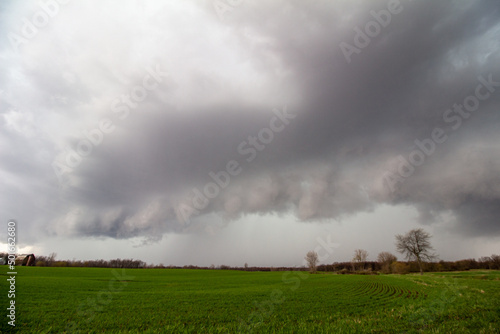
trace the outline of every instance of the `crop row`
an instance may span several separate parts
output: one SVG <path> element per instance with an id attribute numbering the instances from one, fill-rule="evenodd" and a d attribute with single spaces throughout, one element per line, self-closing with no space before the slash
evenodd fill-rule
<path id="1" fill-rule="evenodd" d="M 401 287 L 375 282 L 364 282 L 362 283 L 343 288 L 343 293 L 350 296 L 351 300 L 356 304 L 360 303 L 364 304 L 368 303 L 386 304 L 393 300 L 400 298 L 411 299 L 424 298 L 428 297 L 425 293 L 415 290 L 406 289 Z"/>

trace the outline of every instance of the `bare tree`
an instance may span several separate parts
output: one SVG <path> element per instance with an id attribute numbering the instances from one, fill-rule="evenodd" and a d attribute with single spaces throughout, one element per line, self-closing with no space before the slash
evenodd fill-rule
<path id="1" fill-rule="evenodd" d="M 410 231 L 404 235 L 396 235 L 396 245 L 398 252 L 404 254 L 406 258 L 410 261 L 416 261 L 419 267 L 421 275 L 423 274 L 423 268 L 422 264 L 426 261 L 430 261 L 436 258 L 436 255 L 432 251 L 434 250 L 430 243 L 431 234 L 425 231 L 421 228 L 417 228 Z"/>
<path id="2" fill-rule="evenodd" d="M 309 270 L 311 273 L 315 273 L 317 268 L 318 258 L 318 254 L 314 251 L 309 251 L 306 255 L 305 259 L 309 268 Z"/>
<path id="3" fill-rule="evenodd" d="M 397 257 L 391 253 L 389 252 L 385 252 L 385 251 L 378 254 L 377 261 L 381 264 L 382 268 L 382 271 L 386 273 L 390 273 L 391 271 L 391 264 L 397 261 Z"/>
<path id="4" fill-rule="evenodd" d="M 485 256 L 478 258 L 478 262 L 488 266 L 488 269 L 491 269 L 492 265 L 492 260 L 491 258 L 486 256 L 485 258 Z"/>
<path id="5" fill-rule="evenodd" d="M 57 255 L 55 252 L 52 252 L 47 259 L 47 264 L 48 266 L 52 266 L 55 261 L 55 259 Z"/>
<path id="6" fill-rule="evenodd" d="M 356 249 L 354 252 L 354 256 L 352 260 L 353 264 L 353 267 L 356 267 L 356 263 L 360 268 L 362 265 L 362 269 L 364 269 L 364 264 L 367 260 L 368 256 L 368 252 L 366 250 L 360 249 Z"/>
<path id="7" fill-rule="evenodd" d="M 500 255 L 492 254 L 490 257 L 492 264 L 493 269 L 500 269 Z"/>

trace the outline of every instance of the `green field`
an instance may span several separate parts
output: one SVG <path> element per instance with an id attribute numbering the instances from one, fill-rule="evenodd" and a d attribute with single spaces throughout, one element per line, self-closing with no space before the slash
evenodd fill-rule
<path id="1" fill-rule="evenodd" d="M 363 275 L 309 274 L 301 272 L 250 272 L 218 270 L 143 269 L 71 268 L 18 267 L 16 287 L 16 332 L 59 333 L 63 332 L 98 333 L 104 332 L 125 333 L 147 332 L 152 333 L 232 333 L 239 332 L 268 333 L 471 333 L 500 333 L 500 271 L 481 271 L 438 273 L 419 275 Z M 0 286 L 3 314 L 0 330 L 9 331 L 6 314 L 8 288 L 4 266 Z"/>

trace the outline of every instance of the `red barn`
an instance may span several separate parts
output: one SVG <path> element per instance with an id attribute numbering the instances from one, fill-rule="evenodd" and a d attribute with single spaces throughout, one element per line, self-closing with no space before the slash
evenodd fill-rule
<path id="1" fill-rule="evenodd" d="M 35 266 L 35 258 L 34 254 L 21 254 L 17 256 L 16 255 L 15 264 L 17 266 Z"/>

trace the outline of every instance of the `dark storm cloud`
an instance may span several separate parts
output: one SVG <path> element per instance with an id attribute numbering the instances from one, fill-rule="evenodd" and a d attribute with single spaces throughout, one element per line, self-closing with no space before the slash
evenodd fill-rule
<path id="1" fill-rule="evenodd" d="M 24 154 L 2 152 L 2 171 L 23 180 L 37 174 L 37 183 L 24 186 L 37 194 L 39 206 L 28 205 L 25 218 L 35 216 L 50 233 L 125 238 L 136 236 L 158 237 L 168 231 L 184 231 L 201 225 L 209 213 L 217 213 L 225 219 L 235 219 L 249 213 L 278 214 L 292 212 L 303 221 L 326 220 L 373 209 L 379 204 L 409 204 L 419 209 L 421 223 L 430 223 L 445 212 L 456 216 L 456 229 L 471 235 L 499 235 L 500 169 L 498 146 L 499 86 L 455 129 L 443 118 L 447 110 L 475 93 L 479 78 L 500 82 L 498 33 L 500 10 L 494 2 L 402 1 L 389 23 L 348 61 L 340 43 L 355 46 L 356 30 L 376 21 L 371 11 L 387 10 L 391 1 L 300 2 L 292 1 L 245 3 L 220 20 L 209 1 L 202 5 L 187 5 L 181 21 L 171 7 L 134 13 L 133 8 L 110 8 L 94 26 L 78 25 L 72 33 L 82 39 L 83 49 L 76 40 L 69 43 L 57 29 L 46 31 L 46 36 L 54 35 L 56 48 L 81 50 L 81 54 L 49 60 L 53 51 L 38 49 L 37 39 L 25 48 L 33 53 L 10 59 L 12 68 L 26 76 L 29 96 L 41 111 L 51 109 L 50 118 L 34 113 L 34 117 L 15 121 L 13 116 L 31 115 L 36 108 L 11 89 L 19 83 L 13 74 L 1 82 L 8 105 L 2 104 L 6 133 L 2 140 Z M 51 167 L 52 157 L 64 162 L 66 148 L 75 148 L 84 137 L 80 129 L 91 129 L 106 116 L 116 127 L 79 165 L 57 179 Z M 441 128 L 447 137 L 414 173 L 391 190 L 386 178 L 400 167 L 399 156 L 407 158 L 417 148 L 414 141 L 431 138 L 434 128 Z M 110 103 L 143 82 L 146 67 L 158 65 L 170 74 L 123 120 L 110 107 Z M 197 197 L 213 179 L 209 174 L 227 170 L 228 161 L 237 161 L 241 170 L 207 202 Z M 276 119 L 276 112 L 285 110 L 294 117 L 275 123 L 284 129 L 272 132 L 273 140 L 252 152 L 251 137 L 256 137 Z M 60 20 L 71 18 L 77 12 L 90 20 L 94 11 L 69 7 Z M 6 212 L 14 216 L 19 209 L 16 204 L 23 194 L 4 200 Z M 51 68 L 38 67 L 28 60 L 35 55 L 50 62 Z M 42 148 L 47 156 L 26 164 Z M 15 184 L 7 184 L 7 191 L 17 192 Z M 135 16 L 137 27 L 125 20 Z M 20 106 L 19 115 L 9 106 Z M 31 135 L 27 124 L 38 130 Z M 115 20 L 123 31 L 112 27 Z M 205 28 L 193 23 L 202 20 Z"/>

